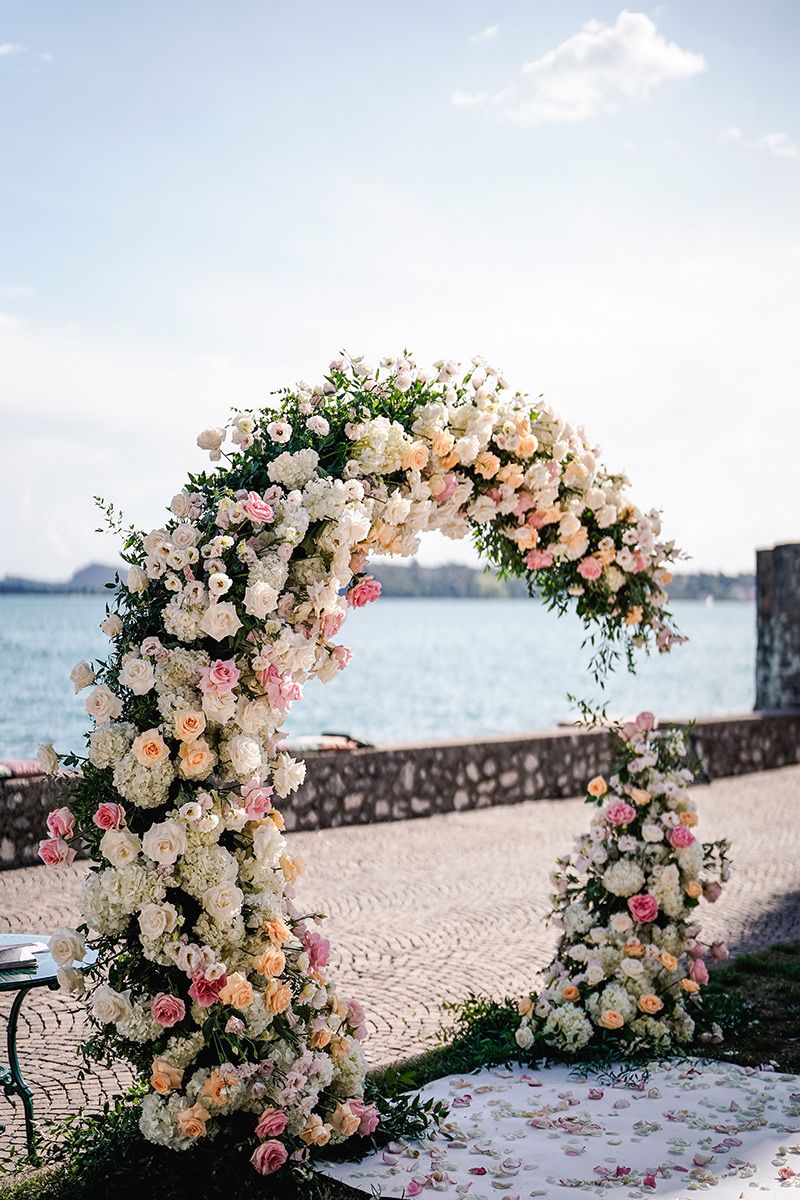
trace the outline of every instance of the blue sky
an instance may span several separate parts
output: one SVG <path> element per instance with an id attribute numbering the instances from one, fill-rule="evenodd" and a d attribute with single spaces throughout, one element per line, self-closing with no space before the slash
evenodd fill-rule
<path id="1" fill-rule="evenodd" d="M 693 556 L 695 568 L 748 570 L 755 546 L 800 537 L 799 462 L 800 172 L 800 7 L 792 0 L 746 3 L 685 0 L 627 12 L 603 0 L 363 3 L 55 2 L 0 0 L 0 396 L 3 454 L 0 500 L 15 517 L 0 549 L 0 571 L 59 578 L 90 558 L 109 558 L 112 548 L 94 533 L 93 492 L 113 497 L 136 523 L 153 525 L 187 470 L 202 462 L 193 442 L 198 429 L 300 377 L 315 380 L 341 346 L 377 357 L 409 345 L 421 360 L 482 353 L 503 368 L 514 384 L 547 397 L 602 444 L 608 465 L 627 469 L 639 502 L 664 507 L 667 527 Z M 423 552 L 428 561 L 468 556 L 465 546 L 433 541 Z"/>

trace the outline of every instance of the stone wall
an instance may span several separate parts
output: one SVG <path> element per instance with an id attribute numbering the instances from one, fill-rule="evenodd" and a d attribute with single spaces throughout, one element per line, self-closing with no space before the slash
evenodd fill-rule
<path id="1" fill-rule="evenodd" d="M 280 805 L 289 830 L 378 822 L 546 798 L 563 798 L 581 793 L 591 775 L 608 771 L 610 742 L 605 732 L 564 729 L 545 733 L 489 738 L 480 741 L 436 742 L 306 755 L 307 777 L 302 789 Z M 699 720 L 693 728 L 694 744 L 708 779 L 800 763 L 800 712 L 757 714 Z M 21 780 L 0 780 L 0 868 L 37 862 L 36 851 L 47 811 L 58 802 L 58 784 L 41 777 Z"/>
<path id="2" fill-rule="evenodd" d="M 756 709 L 800 708 L 800 543 L 790 543 L 757 552 L 757 612 Z"/>

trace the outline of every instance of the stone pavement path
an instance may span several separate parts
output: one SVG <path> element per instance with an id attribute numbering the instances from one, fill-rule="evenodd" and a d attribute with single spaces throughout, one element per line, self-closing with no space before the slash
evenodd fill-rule
<path id="1" fill-rule="evenodd" d="M 569 849 L 574 834 L 585 827 L 591 814 L 581 800 L 556 800 L 443 815 L 412 821 L 291 834 L 290 846 L 309 866 L 299 885 L 299 898 L 309 911 L 327 912 L 326 932 L 333 942 L 336 973 L 343 993 L 361 999 L 369 1015 L 368 1058 L 375 1065 L 429 1045 L 440 1023 L 440 1002 L 475 992 L 518 995 L 534 985 L 537 971 L 549 961 L 556 936 L 542 922 L 548 908 L 548 875 L 557 856 Z M 698 792 L 703 840 L 726 837 L 732 840 L 735 874 L 718 904 L 703 908 L 704 930 L 740 951 L 800 937 L 800 766 L 718 781 Z M 24 1069 L 35 1089 L 38 1113 L 59 1116 L 114 1092 L 124 1078 L 103 1073 L 79 1083 L 76 1050 L 84 1026 L 79 1004 L 42 988 L 27 998 L 20 1026 L 20 1051 Z M 42 866 L 0 873 L 0 932 L 45 931 L 78 922 L 78 895 L 85 866 L 77 864 L 58 879 Z M 8 1127 L 0 1139 L 0 1149 L 21 1138 L 19 1108 L 0 1098 L 0 1121 Z M 7 1015 L 9 1000 L 1 996 L 0 1015 Z"/>

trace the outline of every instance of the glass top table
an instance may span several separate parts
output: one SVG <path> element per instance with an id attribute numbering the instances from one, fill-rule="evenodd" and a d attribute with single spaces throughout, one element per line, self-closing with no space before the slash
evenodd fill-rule
<path id="1" fill-rule="evenodd" d="M 36 954 L 36 965 L 0 971 L 0 992 L 15 992 L 7 1021 L 6 1034 L 7 1066 L 0 1065 L 0 1083 L 7 1097 L 18 1096 L 22 1102 L 25 1120 L 28 1155 L 31 1161 L 35 1161 L 35 1138 L 33 1104 L 33 1093 L 25 1081 L 21 1071 L 16 1044 L 18 1020 L 23 1001 L 28 992 L 36 987 L 47 987 L 52 990 L 58 989 L 57 973 L 59 968 L 48 951 L 42 951 Z M 41 933 L 17 933 L 13 934 L 0 934 L 0 947 L 41 943 L 48 943 L 50 934 Z M 82 961 L 74 964 L 78 968 L 89 967 L 96 959 L 96 953 L 88 948 Z"/>

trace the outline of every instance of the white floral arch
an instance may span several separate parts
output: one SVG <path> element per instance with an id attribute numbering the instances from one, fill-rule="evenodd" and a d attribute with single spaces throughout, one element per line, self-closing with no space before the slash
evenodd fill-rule
<path id="1" fill-rule="evenodd" d="M 219 467 L 191 478 L 173 500 L 166 525 L 145 535 L 128 530 L 123 553 L 131 567 L 102 626 L 112 643 L 106 663 L 80 663 L 71 674 L 76 688 L 92 687 L 85 707 L 95 722 L 85 759 L 68 755 L 63 761 L 82 770 L 69 786 L 68 803 L 50 815 L 40 857 L 52 867 L 72 859 L 79 839 L 95 861 L 83 894 L 84 927 L 55 938 L 65 988 L 81 991 L 84 977 L 73 967 L 90 932 L 100 954 L 90 1009 L 98 1029 L 91 1049 L 127 1056 L 150 1082 L 140 1126 L 148 1139 L 181 1150 L 222 1133 L 266 1174 L 324 1144 L 373 1131 L 378 1114 L 364 1102 L 363 1014 L 357 1002 L 341 1000 L 327 976 L 328 942 L 292 899 L 299 864 L 289 852 L 276 803 L 301 785 L 306 768 L 281 748 L 279 730 L 308 677 L 330 680 L 349 662 L 350 651 L 336 640 L 349 609 L 376 599 L 381 587 L 365 572 L 372 553 L 413 555 L 423 532 L 437 529 L 452 539 L 471 536 L 496 572 L 524 577 L 554 607 L 574 603 L 585 625 L 602 635 L 601 666 L 615 646 L 655 645 L 665 651 L 677 640 L 664 607 L 674 546 L 661 540 L 658 513 L 641 511 L 627 498 L 625 476 L 606 472 L 585 436 L 538 402 L 532 403 L 479 358 L 467 368 L 440 361 L 429 374 L 404 355 L 373 369 L 360 359 L 337 357 L 321 385 L 287 388 L 265 412 L 236 412 L 226 428 L 204 430 L 197 441 Z M 60 763 L 52 750 L 45 754 L 53 771 Z"/>

